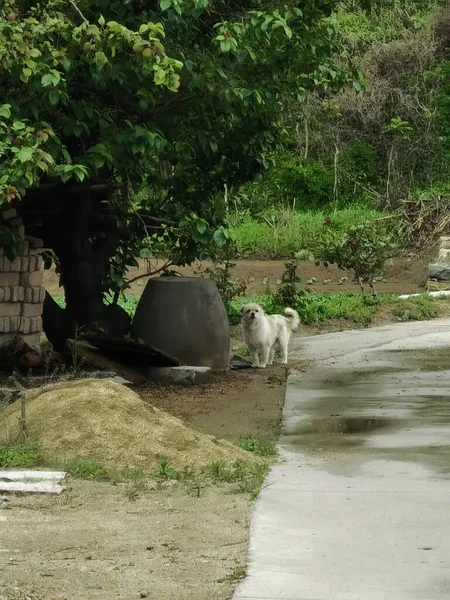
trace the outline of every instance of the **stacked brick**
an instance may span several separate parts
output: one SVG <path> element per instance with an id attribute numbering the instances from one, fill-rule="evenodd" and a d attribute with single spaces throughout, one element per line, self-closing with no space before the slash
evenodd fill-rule
<path id="1" fill-rule="evenodd" d="M 24 227 L 14 208 L 9 208 L 1 212 L 1 224 L 11 230 L 21 241 L 21 253 L 11 262 L 4 254 L 0 247 L 0 345 L 19 335 L 29 346 L 39 346 L 42 330 L 42 315 L 45 292 L 43 285 L 43 261 L 40 253 L 42 246 L 42 240 L 25 236 Z"/>

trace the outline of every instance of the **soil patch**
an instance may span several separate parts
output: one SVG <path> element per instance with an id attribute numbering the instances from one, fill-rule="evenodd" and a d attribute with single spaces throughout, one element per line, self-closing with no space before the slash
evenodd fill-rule
<path id="1" fill-rule="evenodd" d="M 196 430 L 206 433 L 237 443 L 241 437 L 256 436 L 269 442 L 278 439 L 282 409 L 284 404 L 285 386 L 287 371 L 281 364 L 270 368 L 233 371 L 217 377 L 215 383 L 186 388 L 151 385 L 143 386 L 137 390 L 144 401 L 183 420 Z M 291 365 L 304 370 L 305 364 Z"/>
<path id="2" fill-rule="evenodd" d="M 400 257 L 394 259 L 392 266 L 388 268 L 386 275 L 386 282 L 377 283 L 377 292 L 382 293 L 394 293 L 399 294 L 416 293 L 424 290 L 428 260 L 420 257 Z M 247 284 L 247 294 L 274 292 L 277 288 L 277 282 L 285 269 L 284 262 L 280 260 L 255 260 L 250 259 L 236 261 L 236 265 L 232 272 L 232 278 L 242 278 Z M 312 262 L 304 262 L 299 265 L 298 272 L 306 288 L 312 291 L 323 292 L 360 292 L 359 285 L 352 282 L 352 275 L 332 265 L 328 268 L 317 266 Z M 154 260 L 150 262 L 143 260 L 139 260 L 139 267 L 132 267 L 127 274 L 130 279 L 154 270 L 161 266 L 162 262 Z M 59 276 L 52 270 L 45 271 L 44 284 L 48 292 L 53 295 L 62 294 L 63 290 L 59 285 Z M 194 276 L 212 265 L 207 261 L 183 268 L 175 268 L 179 273 L 186 276 Z M 147 279 L 143 278 L 132 283 L 127 293 L 135 295 L 141 295 Z M 310 285 L 307 281 L 316 278 L 315 282 Z M 344 276 L 348 277 L 348 281 L 341 281 Z"/>
<path id="3" fill-rule="evenodd" d="M 135 393 L 122 385 L 102 380 L 86 379 L 54 384 L 28 392 L 26 398 L 27 428 L 30 439 L 38 440 L 44 453 L 63 461 L 74 459 L 92 459 L 112 467 L 144 467 L 154 469 L 158 460 L 164 458 L 177 468 L 194 467 L 200 470 L 218 459 L 229 464 L 237 460 L 257 462 L 257 458 L 228 442 L 193 430 L 176 418 L 146 403 Z M 18 401 L 0 413 L 0 425 L 3 435 L 10 438 L 17 434 L 20 405 Z"/>
<path id="4" fill-rule="evenodd" d="M 245 572 L 250 505 L 246 496 L 234 494 L 226 486 L 206 488 L 200 495 L 190 494 L 180 484 L 145 490 L 131 502 L 128 486 L 75 480 L 71 482 L 70 489 L 57 498 L 45 496 L 10 496 L 7 510 L 0 509 L 0 516 L 6 516 L 8 520 L 0 523 L 0 545 L 5 551 L 0 553 L 0 598 L 11 600 L 136 600 L 143 597 L 152 600 L 226 600 L 231 598 L 237 574 Z"/>

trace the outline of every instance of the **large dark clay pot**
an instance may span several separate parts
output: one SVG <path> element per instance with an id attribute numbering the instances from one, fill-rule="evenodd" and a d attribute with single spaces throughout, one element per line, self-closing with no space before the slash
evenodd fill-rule
<path id="1" fill-rule="evenodd" d="M 216 285 L 212 280 L 204 278 L 160 277 L 149 280 L 138 303 L 132 326 L 132 337 L 136 339 L 141 338 L 146 342 L 176 357 L 184 364 L 194 366 L 208 366 L 215 370 L 221 370 L 229 368 L 230 352 L 230 335 L 229 324 L 225 308 Z"/>

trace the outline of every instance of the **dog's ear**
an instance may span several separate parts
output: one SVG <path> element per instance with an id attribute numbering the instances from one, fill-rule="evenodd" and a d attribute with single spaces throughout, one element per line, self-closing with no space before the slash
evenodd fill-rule
<path id="1" fill-rule="evenodd" d="M 242 315 L 244 311 L 245 307 L 245 305 L 243 305 L 242 307 L 241 305 L 240 314 Z"/>

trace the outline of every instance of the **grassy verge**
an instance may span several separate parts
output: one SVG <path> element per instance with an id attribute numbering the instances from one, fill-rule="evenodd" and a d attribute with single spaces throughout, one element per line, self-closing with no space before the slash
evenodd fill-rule
<path id="1" fill-rule="evenodd" d="M 257 498 L 269 467 L 269 458 L 276 456 L 275 446 L 255 437 L 241 439 L 239 446 L 250 453 L 265 457 L 267 460 L 261 463 L 256 463 L 238 460 L 231 464 L 216 460 L 208 467 L 199 472 L 193 468 L 187 468 L 181 471 L 176 469 L 165 459 L 160 459 L 152 472 L 136 468 L 114 469 L 92 459 L 74 459 L 62 463 L 44 454 L 37 443 L 22 442 L 10 443 L 0 443 L 0 468 L 35 468 L 39 467 L 57 468 L 63 470 L 74 478 L 97 482 L 102 481 L 116 485 L 125 484 L 127 497 L 134 501 L 140 494 L 147 491 L 151 482 L 161 485 L 168 482 L 184 484 L 188 493 L 199 496 L 204 488 L 210 485 L 230 484 L 231 491 L 248 495 L 252 500 Z"/>
<path id="2" fill-rule="evenodd" d="M 391 313 L 394 321 L 425 320 L 439 316 L 437 305 L 434 297 L 424 294 L 404 300 L 393 294 L 382 294 L 375 297 L 358 293 L 340 293 L 322 294 L 307 293 L 297 296 L 297 300 L 292 303 L 292 307 L 298 311 L 303 325 L 317 325 L 332 320 L 345 320 L 360 326 L 370 326 L 374 318 L 382 307 L 393 305 Z M 229 305 L 229 316 L 231 324 L 235 324 L 239 321 L 241 307 L 248 302 L 259 302 L 270 313 L 282 312 L 285 308 L 277 304 L 275 297 L 271 295 L 256 295 L 245 298 L 235 298 Z"/>
<path id="3" fill-rule="evenodd" d="M 427 294 L 423 294 L 403 300 L 394 294 L 381 294 L 375 297 L 358 293 L 341 293 L 319 294 L 306 292 L 297 296 L 296 300 L 291 303 L 291 307 L 298 311 L 303 324 L 316 326 L 332 320 L 345 320 L 358 326 L 367 327 L 371 325 L 374 319 L 383 307 L 393 305 L 390 314 L 393 321 L 403 322 L 408 321 L 432 319 L 440 316 L 439 306 L 436 298 Z M 235 298 L 228 305 L 228 314 L 231 324 L 237 324 L 240 319 L 240 311 L 242 306 L 249 302 L 257 302 L 261 304 L 267 313 L 282 313 L 285 307 L 278 304 L 274 295 L 257 295 Z M 128 295 L 119 299 L 119 304 L 133 317 L 139 297 Z M 64 307 L 64 297 L 55 297 L 59 304 Z M 440 298 L 439 302 L 450 302 L 444 298 Z"/>
<path id="4" fill-rule="evenodd" d="M 329 213 L 320 211 L 310 212 L 280 211 L 266 214 L 257 219 L 249 217 L 241 219 L 239 223 L 234 227 L 234 231 L 239 252 L 242 256 L 257 256 L 269 258 L 282 258 L 291 256 L 300 249 L 306 249 L 314 251 L 323 228 L 323 222 L 326 217 L 330 218 L 335 230 L 347 231 L 349 227 L 367 221 L 373 221 L 381 216 L 379 212 L 374 209 L 363 207 L 353 207 Z"/>

